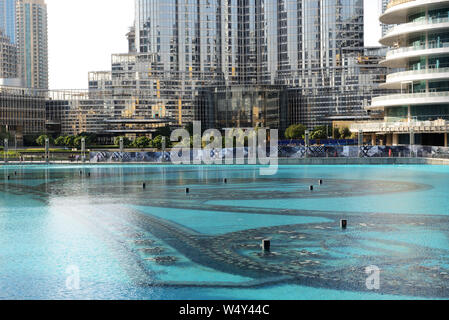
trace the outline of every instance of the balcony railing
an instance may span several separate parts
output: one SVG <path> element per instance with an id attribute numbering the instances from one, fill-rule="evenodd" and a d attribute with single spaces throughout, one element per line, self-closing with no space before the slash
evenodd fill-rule
<path id="1" fill-rule="evenodd" d="M 426 20 L 421 20 L 419 21 L 406 23 L 398 25 L 393 28 L 386 34 L 385 38 L 386 38 L 397 33 L 405 32 L 412 28 L 421 26 L 439 24 L 444 23 L 448 23 L 449 21 L 449 17 L 441 18 L 430 18 Z"/>
<path id="2" fill-rule="evenodd" d="M 391 82 L 398 78 L 400 78 L 415 75 L 433 74 L 444 73 L 449 73 L 449 68 L 434 68 L 432 69 L 428 69 L 414 70 L 399 72 L 391 74 L 387 76 L 387 82 Z"/>
<path id="3" fill-rule="evenodd" d="M 392 50 L 389 51 L 386 56 L 387 59 L 392 57 L 393 56 L 398 54 L 416 51 L 432 49 L 447 48 L 449 48 L 449 42 L 442 42 L 438 44 L 436 43 L 429 43 L 428 47 L 427 45 L 413 46 L 405 47 Z"/>
<path id="4" fill-rule="evenodd" d="M 413 1 L 416 1 L 414 0 L 392 0 L 388 3 L 387 8 L 388 9 L 389 9 L 395 6 L 399 5 Z"/>
<path id="5" fill-rule="evenodd" d="M 435 98 L 448 97 L 448 104 L 449 102 L 449 91 L 445 91 L 441 92 L 422 92 L 418 93 L 396 94 L 383 96 L 372 98 L 372 104 L 374 105 L 378 104 L 379 105 L 386 101 L 404 100 L 409 99 Z"/>
<path id="6" fill-rule="evenodd" d="M 444 120 L 440 119 L 441 120 L 429 121 L 420 121 L 414 120 L 410 121 L 384 122 L 364 122 L 352 124 L 350 128 L 351 132 L 357 132 L 361 130 L 364 132 L 410 132 L 411 129 L 413 129 L 415 133 L 424 132 L 440 132 L 449 130 L 449 121 Z"/>

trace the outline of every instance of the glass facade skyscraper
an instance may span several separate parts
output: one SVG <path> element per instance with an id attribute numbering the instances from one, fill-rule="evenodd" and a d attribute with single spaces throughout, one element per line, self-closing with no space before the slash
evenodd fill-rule
<path id="1" fill-rule="evenodd" d="M 172 118 L 178 126 L 196 120 L 220 126 L 224 123 L 220 117 L 225 114 L 229 115 L 227 125 L 237 126 L 241 124 L 268 125 L 282 130 L 290 124 L 301 123 L 311 128 L 337 120 L 371 118 L 364 107 L 370 103 L 373 96 L 380 94 L 379 84 L 385 80 L 386 68 L 377 65 L 384 53 L 378 48 L 364 48 L 364 7 L 362 0 L 135 0 L 135 24 L 128 33 L 129 51 L 126 55 L 113 55 L 111 73 L 90 72 L 89 87 L 91 94 L 108 89 L 114 96 L 134 100 L 131 107 L 124 108 L 118 104 L 113 111 L 115 121 L 128 121 L 132 118 L 141 120 L 156 113 Z M 277 121 L 273 121 L 275 114 L 279 115 Z"/>
<path id="2" fill-rule="evenodd" d="M 2 29 L 4 34 L 10 39 L 11 43 L 15 43 L 16 23 L 16 0 L 0 0 L 0 29 Z"/>
<path id="3" fill-rule="evenodd" d="M 214 0 L 192 0 L 182 1 L 136 0 L 136 48 L 143 53 L 149 52 L 157 54 L 164 71 L 188 74 L 192 72 L 200 76 L 212 75 L 214 79 L 220 78 L 231 84 L 236 83 L 273 84 L 277 82 L 288 82 L 315 73 L 320 69 L 332 70 L 341 65 L 342 49 L 363 47 L 363 0 L 357 0 Z"/>
<path id="4" fill-rule="evenodd" d="M 198 91 L 208 87 L 225 91 L 228 86 L 283 86 L 304 97 L 293 101 L 301 101 L 301 106 L 289 106 L 303 110 L 298 119 L 293 119 L 289 122 L 300 121 L 311 127 L 321 124 L 329 123 L 332 116 L 369 117 L 363 108 L 376 93 L 386 71 L 370 61 L 379 57 L 379 52 L 364 48 L 364 9 L 363 0 L 190 0 L 182 1 L 136 0 L 135 32 L 136 52 L 154 54 L 156 61 L 148 76 L 155 79 L 161 95 L 168 94 L 177 97 L 178 102 L 169 107 L 180 123 L 191 120 Z"/>
<path id="5" fill-rule="evenodd" d="M 31 88 L 48 89 L 48 41 L 47 18 L 47 6 L 44 0 L 17 0 L 16 13 L 16 23 L 17 25 L 16 40 L 18 48 L 18 56 L 20 71 L 20 75 L 24 82 L 25 86 Z"/>

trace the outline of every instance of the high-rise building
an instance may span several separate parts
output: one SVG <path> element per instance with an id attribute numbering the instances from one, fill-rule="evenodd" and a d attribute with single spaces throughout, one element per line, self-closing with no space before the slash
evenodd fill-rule
<path id="1" fill-rule="evenodd" d="M 353 127 L 354 131 L 360 130 L 373 135 L 373 143 L 379 135 L 385 143 L 394 145 L 413 143 L 413 136 L 416 144 L 448 146 L 449 118 L 449 2 L 441 0 L 426 1 L 422 0 L 391 0 L 387 10 L 381 17 L 381 21 L 386 24 L 395 25 L 379 42 L 392 48 L 381 63 L 385 66 L 392 68 L 392 73 L 387 76 L 386 81 L 382 86 L 387 89 L 394 89 L 399 91 L 395 94 L 385 95 L 374 98 L 369 109 L 381 109 L 385 115 L 384 121 L 358 125 Z"/>
<path id="2" fill-rule="evenodd" d="M 0 79 L 9 79 L 18 77 L 17 64 L 17 47 L 10 42 L 10 38 L 4 34 L 0 28 Z"/>
<path id="3" fill-rule="evenodd" d="M 148 74 L 158 88 L 161 96 L 175 96 L 177 101 L 168 102 L 168 107 L 178 119 L 179 123 L 191 121 L 197 93 L 207 87 L 250 86 L 280 85 L 292 89 L 291 97 L 298 93 L 305 98 L 290 100 L 301 101 L 301 106 L 291 105 L 302 110 L 294 121 L 300 121 L 310 127 L 331 122 L 332 117 L 364 118 L 369 116 L 363 108 L 377 92 L 386 70 L 369 61 L 378 57 L 378 53 L 364 47 L 364 6 L 362 0 L 251 0 L 247 1 L 231 0 L 168 1 L 148 0 L 136 0 L 135 37 L 136 42 L 135 49 L 141 53 L 150 53 L 155 55 L 154 67 Z"/>
<path id="4" fill-rule="evenodd" d="M 13 43 L 15 43 L 16 23 L 16 0 L 0 0 L 0 28 L 3 32 L 10 40 Z"/>
<path id="5" fill-rule="evenodd" d="M 275 127 L 282 130 L 290 124 L 302 123 L 311 128 L 337 120 L 368 119 L 372 116 L 363 108 L 370 104 L 372 97 L 384 92 L 378 86 L 385 80 L 386 68 L 377 65 L 384 54 L 379 48 L 364 48 L 364 0 L 185 0 L 136 0 L 135 24 L 128 34 L 129 53 L 112 56 L 111 72 L 92 72 L 89 76 L 89 88 L 92 96 L 103 89 L 118 97 L 135 101 L 126 107 L 117 102 L 110 106 L 115 123 L 128 122 L 132 119 L 142 120 L 157 117 L 172 117 L 179 126 L 199 119 L 207 126 L 224 126 L 254 125 Z M 226 121 L 219 118 L 226 115 Z"/>
<path id="6" fill-rule="evenodd" d="M 18 57 L 20 73 L 26 87 L 44 89 L 48 89 L 48 41 L 47 18 L 47 6 L 44 0 L 17 0 L 16 11 L 16 42 L 18 46 Z"/>

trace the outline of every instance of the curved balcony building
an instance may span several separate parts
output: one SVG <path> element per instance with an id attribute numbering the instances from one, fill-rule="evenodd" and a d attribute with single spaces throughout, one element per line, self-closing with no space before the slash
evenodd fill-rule
<path id="1" fill-rule="evenodd" d="M 442 126 L 442 122 L 449 124 L 449 0 L 392 0 L 387 4 L 387 9 L 380 18 L 381 22 L 388 25 L 395 25 L 380 39 L 380 43 L 391 48 L 381 65 L 392 69 L 385 82 L 381 86 L 385 89 L 393 89 L 395 93 L 374 98 L 371 105 L 368 109 L 375 110 L 383 109 L 385 116 L 384 122 L 379 124 L 378 129 L 372 134 L 385 135 L 387 144 L 404 144 L 409 143 L 410 134 L 404 134 L 404 128 L 408 128 L 408 132 L 418 132 L 417 142 L 421 144 L 444 145 L 448 144 L 446 125 Z M 389 128 L 385 133 L 382 128 Z"/>

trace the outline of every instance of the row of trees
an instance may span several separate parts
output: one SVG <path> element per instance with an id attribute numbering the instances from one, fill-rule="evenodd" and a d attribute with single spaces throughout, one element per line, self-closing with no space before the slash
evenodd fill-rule
<path id="1" fill-rule="evenodd" d="M 296 124 L 291 126 L 286 130 L 285 135 L 286 138 L 291 140 L 304 139 L 305 137 L 305 133 L 307 129 L 304 125 L 300 124 Z M 329 137 L 328 128 L 327 126 L 317 126 L 310 134 L 310 138 L 315 140 L 326 139 Z"/>
<path id="2" fill-rule="evenodd" d="M 335 128 L 334 131 L 334 138 L 337 139 L 347 139 L 354 138 L 357 136 L 353 134 L 352 134 L 349 128 L 348 127 L 345 127 L 341 128 Z"/>
<path id="3" fill-rule="evenodd" d="M 305 137 L 305 132 L 307 129 L 304 125 L 300 124 L 296 124 L 291 126 L 286 130 L 285 135 L 286 138 L 291 140 L 304 139 Z M 329 131 L 327 126 L 317 126 L 310 134 L 310 138 L 314 140 L 327 139 L 331 134 Z M 333 134 L 333 138 L 338 139 L 347 139 L 354 138 L 354 133 L 353 135 L 348 127 L 344 127 L 340 128 L 335 128 Z"/>
<path id="4" fill-rule="evenodd" d="M 125 137 L 116 137 L 114 140 L 114 144 L 117 146 L 121 145 L 120 144 L 120 139 L 123 138 L 124 146 L 127 147 L 143 149 L 144 148 L 151 148 L 162 149 L 163 145 L 163 136 L 159 135 L 153 139 L 151 139 L 147 137 L 140 137 L 132 141 L 129 138 Z M 170 139 L 166 139 L 166 145 L 167 149 L 169 147 Z"/>
<path id="5" fill-rule="evenodd" d="M 153 148 L 162 149 L 163 145 L 163 137 L 166 137 L 166 147 L 171 148 L 170 135 L 171 132 L 169 127 L 168 127 L 158 129 L 157 136 L 153 139 L 146 137 L 140 137 L 134 140 L 133 141 L 126 137 L 115 137 L 114 142 L 115 146 L 119 146 L 120 142 L 120 138 L 123 138 L 125 147 L 137 148 L 141 149 L 146 148 Z M 50 136 L 44 134 L 36 138 L 35 143 L 39 146 L 45 146 L 46 139 L 50 139 L 50 144 L 59 147 L 80 148 L 82 139 L 86 139 L 86 145 L 94 145 L 97 139 L 97 134 L 82 133 L 75 136 L 60 136 L 54 139 Z M 327 139 L 331 134 L 336 139 L 347 139 L 355 137 L 350 131 L 348 127 L 339 128 L 335 128 L 333 132 L 329 132 L 329 128 L 326 126 L 319 126 L 310 132 L 310 139 L 317 140 Z M 285 132 L 285 138 L 292 140 L 304 139 L 307 128 L 301 124 L 290 125 Z M 193 135 L 193 128 L 188 126 L 185 128 Z M 225 140 L 223 138 L 223 145 L 225 144 Z M 193 139 L 191 139 L 191 144 L 193 144 Z"/>
<path id="6" fill-rule="evenodd" d="M 50 136 L 44 134 L 39 136 L 35 141 L 38 146 L 45 146 L 46 139 L 49 139 L 50 145 L 54 145 L 59 147 L 80 148 L 82 139 L 84 138 L 86 142 L 86 145 L 92 145 L 96 140 L 96 134 L 82 133 L 75 136 L 59 136 L 58 138 L 54 139 Z"/>

